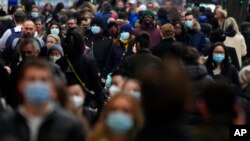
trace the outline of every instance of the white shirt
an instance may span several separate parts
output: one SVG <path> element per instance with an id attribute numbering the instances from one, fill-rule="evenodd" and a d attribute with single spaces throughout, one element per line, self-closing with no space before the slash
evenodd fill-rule
<path id="1" fill-rule="evenodd" d="M 11 34 L 11 29 L 8 29 L 8 31 L 7 29 L 1 38 L 0 41 L 0 50 L 4 49 L 5 47 L 6 42 L 9 37 Z M 14 27 L 14 31 L 17 32 L 21 32 L 22 28 L 22 26 L 20 25 L 16 25 L 18 26 Z"/>
<path id="2" fill-rule="evenodd" d="M 42 116 L 35 116 L 28 113 L 26 111 L 24 108 L 25 107 L 20 106 L 18 110 L 19 110 L 20 114 L 26 119 L 27 124 L 29 128 L 30 134 L 30 141 L 37 141 L 39 133 L 39 130 L 43 122 L 47 115 L 51 113 L 54 109 L 54 105 L 51 103 L 50 102 L 47 108 L 46 114 Z"/>

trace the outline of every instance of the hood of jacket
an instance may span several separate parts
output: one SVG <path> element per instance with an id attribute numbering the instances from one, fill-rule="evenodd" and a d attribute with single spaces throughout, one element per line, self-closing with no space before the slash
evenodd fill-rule
<path id="1" fill-rule="evenodd" d="M 203 65 L 186 65 L 188 66 L 184 66 L 184 69 L 186 73 L 191 80 L 197 80 L 207 75 L 208 73 L 206 67 Z"/>

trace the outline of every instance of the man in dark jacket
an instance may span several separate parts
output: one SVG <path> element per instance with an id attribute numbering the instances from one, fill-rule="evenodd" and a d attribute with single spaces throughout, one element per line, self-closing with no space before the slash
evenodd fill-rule
<path id="1" fill-rule="evenodd" d="M 122 64 L 120 69 L 131 77 L 138 77 L 138 75 L 142 73 L 146 68 L 153 67 L 159 67 L 161 63 L 161 59 L 151 54 L 151 53 L 148 48 L 149 48 L 149 44 L 150 38 L 149 34 L 145 32 L 143 32 L 135 38 L 136 54 L 130 56 L 126 58 L 125 59 Z"/>
<path id="2" fill-rule="evenodd" d="M 53 87 L 52 83 L 53 77 L 52 71 L 48 63 L 38 59 L 33 59 L 25 62 L 22 67 L 20 74 L 19 72 L 18 88 L 21 93 L 24 100 L 17 111 L 9 113 L 4 114 L 2 118 L 1 125 L 4 130 L 1 131 L 6 138 L 27 141 L 29 140 L 34 141 L 67 141 L 71 140 L 78 141 L 84 141 L 83 129 L 82 128 L 80 122 L 71 115 L 65 111 L 56 107 L 54 103 L 55 95 L 51 92 L 53 91 Z"/>
<path id="3" fill-rule="evenodd" d="M 198 22 L 193 13 L 189 12 L 185 14 L 185 25 L 188 29 L 188 32 L 191 36 L 191 46 L 195 48 L 196 48 L 200 53 L 202 49 L 207 47 L 206 44 L 205 36 L 200 30 L 200 26 Z"/>
<path id="4" fill-rule="evenodd" d="M 155 22 L 155 16 L 153 12 L 149 10 L 147 10 L 143 12 L 142 17 L 142 24 L 141 22 L 140 28 L 134 30 L 134 34 L 137 36 L 138 35 L 143 31 L 146 31 L 150 36 L 150 49 L 154 48 L 161 40 L 161 37 L 160 30 L 157 26 Z"/>
<path id="5" fill-rule="evenodd" d="M 112 45 L 112 39 L 106 38 L 108 37 L 103 36 L 104 32 L 104 30 L 102 26 L 101 21 L 99 18 L 96 18 L 92 20 L 91 25 L 91 29 L 90 34 L 85 40 L 87 46 L 91 49 L 92 53 L 93 56 L 92 56 L 95 60 L 98 67 L 98 70 L 100 74 L 103 70 L 104 69 L 107 58 Z"/>
<path id="6" fill-rule="evenodd" d="M 175 41 L 174 42 L 175 29 L 173 25 L 170 24 L 166 24 L 161 27 L 161 34 L 163 38 L 164 39 L 160 41 L 159 44 L 158 44 L 152 49 L 152 53 L 156 56 L 160 58 L 164 58 L 165 56 L 169 51 L 169 47 L 173 46 L 172 45 Z"/>
<path id="7" fill-rule="evenodd" d="M 98 104 L 99 109 L 101 107 L 104 100 L 104 97 L 102 92 L 102 88 L 100 82 L 100 77 L 99 79 L 97 68 L 94 59 L 84 54 L 83 53 L 84 40 L 80 34 L 74 31 L 74 29 L 70 29 L 68 32 L 66 37 L 65 42 L 67 46 L 65 47 L 64 47 L 66 54 L 66 56 L 56 62 L 61 68 L 62 70 L 66 75 L 67 80 L 72 80 L 72 79 L 80 84 L 88 94 L 87 95 L 86 105 L 88 105 L 89 100 L 93 95 L 95 100 Z"/>

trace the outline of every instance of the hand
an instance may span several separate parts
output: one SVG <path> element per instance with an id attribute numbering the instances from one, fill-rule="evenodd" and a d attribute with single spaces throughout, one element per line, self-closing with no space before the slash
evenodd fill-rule
<path id="1" fill-rule="evenodd" d="M 106 80 L 103 78 L 101 78 L 101 82 L 105 84 Z"/>
<path id="2" fill-rule="evenodd" d="M 9 74 L 11 74 L 11 70 L 9 66 L 4 66 L 4 67 L 8 73 Z"/>
<path id="3" fill-rule="evenodd" d="M 208 58 L 208 56 L 201 56 L 199 59 L 199 63 L 201 64 L 205 64 Z"/>

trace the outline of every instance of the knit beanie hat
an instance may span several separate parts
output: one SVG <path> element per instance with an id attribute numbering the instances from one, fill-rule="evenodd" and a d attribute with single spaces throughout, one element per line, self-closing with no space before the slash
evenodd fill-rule
<path id="1" fill-rule="evenodd" d="M 99 17 L 95 17 L 91 22 L 91 26 L 96 25 L 101 27 L 102 29 L 102 19 Z"/>
<path id="2" fill-rule="evenodd" d="M 129 34 L 132 30 L 132 26 L 129 24 L 126 24 L 122 25 L 120 29 L 120 33 L 125 32 L 129 32 Z"/>
<path id="3" fill-rule="evenodd" d="M 55 50 L 59 52 L 60 52 L 61 56 L 64 56 L 64 54 L 62 46 L 58 44 L 54 44 L 49 50 L 49 53 L 50 55 L 51 51 Z"/>
<path id="4" fill-rule="evenodd" d="M 145 10 L 142 15 L 142 19 L 143 18 L 146 16 L 152 16 L 154 19 L 155 14 L 150 10 Z"/>

